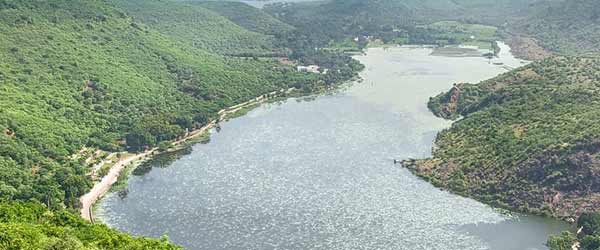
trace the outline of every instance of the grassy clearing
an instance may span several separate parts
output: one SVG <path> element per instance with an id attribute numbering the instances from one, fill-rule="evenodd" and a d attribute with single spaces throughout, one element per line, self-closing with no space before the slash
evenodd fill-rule
<path id="1" fill-rule="evenodd" d="M 482 49 L 492 49 L 491 43 L 499 39 L 498 32 L 498 28 L 491 26 L 476 24 L 469 24 L 456 21 L 439 21 L 422 27 L 429 29 L 440 37 L 455 41 L 463 45 L 476 46 Z"/>

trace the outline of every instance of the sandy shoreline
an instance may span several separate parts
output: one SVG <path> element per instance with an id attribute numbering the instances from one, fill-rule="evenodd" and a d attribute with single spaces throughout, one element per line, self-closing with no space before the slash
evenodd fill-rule
<path id="1" fill-rule="evenodd" d="M 158 147 L 147 150 L 146 151 L 125 157 L 116 162 L 112 167 L 111 165 L 109 172 L 98 182 L 97 182 L 89 192 L 80 197 L 81 208 L 80 213 L 81 217 L 89 221 L 93 221 L 94 218 L 92 209 L 94 204 L 104 196 L 109 191 L 113 184 L 117 182 L 118 178 L 124 169 L 130 164 L 139 160 L 144 160 L 148 157 L 151 157 L 154 153 L 158 151 Z M 206 132 L 215 126 L 218 122 L 227 118 L 227 115 L 235 113 L 246 107 L 262 103 L 279 94 L 289 93 L 295 90 L 295 88 L 286 89 L 282 89 L 278 91 L 274 91 L 260 96 L 251 100 L 219 111 L 218 113 L 219 117 L 199 129 L 192 131 L 183 138 L 172 142 L 172 146 L 178 146 Z"/>

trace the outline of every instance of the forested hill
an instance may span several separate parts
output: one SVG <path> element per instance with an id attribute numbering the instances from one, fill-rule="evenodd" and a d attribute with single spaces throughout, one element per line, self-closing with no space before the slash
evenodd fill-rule
<path id="1" fill-rule="evenodd" d="M 503 40 L 509 41 L 517 54 L 522 57 L 533 59 L 541 59 L 551 54 L 592 56 L 599 52 L 597 44 L 600 40 L 600 2 L 593 0 L 511 0 L 492 1 L 488 0 L 428 0 L 424 1 L 406 0 L 334 0 L 332 1 L 297 3 L 284 3 L 269 5 L 265 8 L 267 12 L 296 27 L 324 46 L 329 44 L 333 41 L 347 44 L 348 40 L 360 36 L 371 36 L 382 40 L 387 43 L 402 44 L 408 43 L 419 44 L 427 43 L 432 44 L 448 40 L 444 34 L 436 34 L 436 30 L 429 30 L 421 26 L 440 21 L 456 21 L 468 24 L 483 24 L 498 27 Z"/>
<path id="2" fill-rule="evenodd" d="M 383 32 L 393 33 L 394 26 L 413 26 L 416 17 L 408 7 L 393 0 L 376 1 L 350 0 L 334 0 L 336 1 L 297 3 L 283 3 L 266 6 L 265 10 L 274 16 L 286 22 L 299 28 L 307 38 L 313 40 L 318 44 L 322 46 L 326 45 L 332 40 L 337 41 L 341 41 L 361 35 L 376 35 L 383 36 Z"/>
<path id="3" fill-rule="evenodd" d="M 57 204 L 64 202 L 74 205 L 79 197 L 90 185 L 83 176 L 85 171 L 75 158 L 84 145 L 108 150 L 123 149 L 120 140 L 129 135 L 130 148 L 153 145 L 158 141 L 175 138 L 188 128 L 204 123 L 213 112 L 273 90 L 304 83 L 305 76 L 287 72 L 284 66 L 271 61 L 249 60 L 217 56 L 173 40 L 132 20 L 123 12 L 101 1 L 25 1 L 3 2 L 0 18 L 0 46 L 3 60 L 0 69 L 1 82 L 0 123 L 3 133 L 0 145 L 2 168 L 6 168 L 1 179 L 3 198 L 26 200 L 32 198 Z"/>
<path id="4" fill-rule="evenodd" d="M 236 24 L 249 30 L 268 35 L 278 35 L 286 32 L 290 32 L 295 28 L 291 25 L 289 25 L 277 19 L 261 10 L 240 2 L 224 1 L 194 1 L 186 0 L 190 4 L 197 4 L 203 7 L 211 10 L 227 18 Z"/>
<path id="5" fill-rule="evenodd" d="M 220 54 L 233 55 L 261 55 L 275 53 L 274 37 L 259 32 L 264 30 L 249 30 L 233 22 L 226 17 L 206 8 L 195 2 L 188 3 L 171 1 L 143 0 L 113 0 L 114 4 L 123 9 L 137 21 L 145 24 L 154 29 L 179 41 L 187 43 L 191 46 Z M 251 23 L 250 17 L 270 20 L 274 25 L 278 23 L 263 16 L 261 11 L 247 12 L 247 24 Z M 240 3 L 230 10 L 241 13 L 248 8 L 254 8 Z M 226 7 L 219 7 L 224 4 L 215 4 L 203 3 L 219 10 L 227 11 Z M 281 32 L 290 27 L 281 25 L 275 32 Z"/>
<path id="6" fill-rule="evenodd" d="M 593 212 L 600 206 L 598 197 L 600 176 L 598 159 L 600 150 L 600 60 L 592 58 L 553 57 L 529 65 L 478 84 L 458 84 L 450 91 L 431 99 L 428 105 L 436 115 L 447 118 L 465 117 L 438 135 L 432 159 L 406 162 L 406 166 L 435 184 L 494 205 L 524 211 L 560 217 L 576 216 L 584 211 Z"/>
<path id="7" fill-rule="evenodd" d="M 98 155 L 113 152 L 138 151 L 181 136 L 188 130 L 204 125 L 219 110 L 273 91 L 293 87 L 309 91 L 324 85 L 337 83 L 353 76 L 359 68 L 350 58 L 344 56 L 330 65 L 341 67 L 330 74 L 298 73 L 293 65 L 284 65 L 274 58 L 242 57 L 225 56 L 234 51 L 245 51 L 250 48 L 271 53 L 273 48 L 268 35 L 245 29 L 213 11 L 194 5 L 171 5 L 182 16 L 170 16 L 161 11 L 161 1 L 143 1 L 137 17 L 129 16 L 132 12 L 126 4 L 110 0 L 83 0 L 79 1 L 57 0 L 42 1 L 0 0 L 0 156 L 0 203 L 12 201 L 28 201 L 41 203 L 58 213 L 66 209 L 75 209 L 79 204 L 79 197 L 91 188 L 90 168 L 99 161 Z M 58 222 L 47 230 L 41 219 L 30 218 L 41 225 L 22 225 L 28 221 L 11 222 L 3 210 L 0 214 L 0 227 L 14 229 L 8 237 L 0 229 L 0 248 L 6 246 L 6 240 L 15 237 L 57 237 L 60 230 L 77 232 L 82 222 L 62 225 Z M 106 230 L 93 227 L 75 236 L 87 247 L 104 249 L 115 247 L 84 243 L 95 242 L 95 230 Z M 51 244 L 46 241 L 41 241 L 19 249 L 39 249 L 36 244 Z M 137 249 L 155 249 L 142 242 Z M 118 238 L 112 230 L 103 231 Z M 189 36 L 176 37 L 187 31 Z"/>
<path id="8" fill-rule="evenodd" d="M 282 3 L 265 6 L 266 11 L 286 22 L 295 26 L 311 35 L 311 39 L 317 40 L 326 45 L 332 40 L 339 41 L 358 36 L 374 36 L 388 42 L 399 42 L 398 38 L 402 38 L 401 43 L 412 43 L 435 42 L 436 38 L 431 36 L 431 32 L 425 29 L 417 30 L 417 25 L 424 25 L 439 21 L 453 20 L 468 23 L 481 23 L 501 26 L 510 17 L 525 10 L 532 3 L 538 0 L 503 0 L 499 1 L 479 0 L 475 1 L 465 0 L 427 0 L 423 1 L 411 0 L 335 0 L 331 1 L 298 3 Z"/>
<path id="9" fill-rule="evenodd" d="M 41 249 L 72 250 L 99 250 L 112 249 L 135 250 L 178 250 L 182 248 L 168 242 L 168 238 L 164 237 L 160 239 L 136 238 L 101 224 L 91 224 L 76 215 L 63 210 L 55 211 L 50 211 L 40 204 L 11 202 L 13 203 L 0 203 L 0 249 L 7 250 L 37 250 Z"/>
<path id="10" fill-rule="evenodd" d="M 512 21 L 508 30 L 519 36 L 530 37 L 535 39 L 542 47 L 551 52 L 562 54 L 577 54 L 590 55 L 600 53 L 600 48 L 598 45 L 600 41 L 600 1 L 592 0 L 571 0 L 567 1 L 555 1 L 537 5 L 533 8 L 530 8 L 530 13 L 525 20 Z"/>

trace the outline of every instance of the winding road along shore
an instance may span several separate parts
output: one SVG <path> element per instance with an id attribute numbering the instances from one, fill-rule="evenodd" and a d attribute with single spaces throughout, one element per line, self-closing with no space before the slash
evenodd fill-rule
<path id="1" fill-rule="evenodd" d="M 159 150 L 155 147 L 146 151 L 125 157 L 120 159 L 112 166 L 107 174 L 98 182 L 97 182 L 89 192 L 80 197 L 81 208 L 80 211 L 81 217 L 88 221 L 93 222 L 93 205 L 106 194 L 118 179 L 123 170 L 131 163 L 141 160 L 145 160 Z M 270 97 L 275 97 L 279 94 L 286 94 L 295 90 L 295 88 L 291 88 L 286 90 L 284 89 L 265 94 L 246 102 L 218 111 L 219 118 L 200 128 L 191 132 L 183 138 L 172 142 L 172 146 L 177 146 L 182 144 L 187 141 L 200 135 L 214 127 L 219 121 L 226 119 L 227 115 L 235 113 L 246 107 L 262 103 L 270 99 Z"/>

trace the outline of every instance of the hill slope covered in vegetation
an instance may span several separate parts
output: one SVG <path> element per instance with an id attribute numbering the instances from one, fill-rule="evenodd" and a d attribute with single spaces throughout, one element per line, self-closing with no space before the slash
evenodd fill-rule
<path id="1" fill-rule="evenodd" d="M 249 30 L 263 34 L 270 35 L 276 35 L 291 31 L 295 28 L 277 19 L 261 10 L 240 2 L 220 1 L 189 1 L 190 4 L 196 4 L 213 11 L 227 18 L 236 24 Z"/>
<path id="2" fill-rule="evenodd" d="M 171 1 L 113 0 L 114 4 L 123 9 L 136 20 L 174 39 L 188 44 L 194 47 L 225 55 L 259 55 L 272 53 L 275 48 L 272 37 L 242 27 L 213 11 L 203 7 L 200 3 L 192 2 L 188 3 Z M 222 10 L 228 10 L 220 7 L 224 4 L 211 4 L 204 4 Z M 247 19 L 261 12 L 247 12 Z M 234 11 L 243 11 L 246 9 L 233 8 Z M 252 23 L 248 21 L 243 23 Z"/>
<path id="3" fill-rule="evenodd" d="M 438 116 L 454 119 L 461 117 L 451 128 L 440 133 L 436 140 L 436 148 L 431 159 L 405 162 L 407 167 L 434 184 L 497 206 L 560 217 L 571 217 L 585 211 L 595 211 L 600 205 L 598 176 L 600 149 L 598 139 L 600 132 L 599 120 L 600 100 L 600 71 L 598 58 L 553 57 L 521 68 L 477 84 L 457 84 L 453 89 L 430 100 L 429 107 Z"/>
<path id="4" fill-rule="evenodd" d="M 369 36 L 380 39 L 387 43 L 436 44 L 441 40 L 449 41 L 450 44 L 460 44 L 461 40 L 451 41 L 456 37 L 427 28 L 429 24 L 441 21 L 457 21 L 468 24 L 477 23 L 500 26 L 511 16 L 516 15 L 536 0 L 519 1 L 513 0 L 491 1 L 486 0 L 474 1 L 435 0 L 421 1 L 385 0 L 381 1 L 369 0 L 333 0 L 335 1 L 299 3 L 285 3 L 270 5 L 265 8 L 267 12 L 296 27 L 304 32 L 311 39 L 318 41 L 321 45 L 326 45 L 332 42 L 345 42 L 360 36 Z"/>
<path id="5" fill-rule="evenodd" d="M 251 34 L 249 44 L 263 43 L 268 35 L 249 31 L 213 12 L 196 5 L 193 16 L 202 18 L 202 22 L 186 19 L 177 24 L 192 30 L 195 25 L 217 24 L 228 29 L 218 34 L 203 29 L 186 37 L 179 37 L 165 29 L 156 29 L 129 16 L 128 11 L 110 1 L 69 1 L 63 0 L 41 1 L 0 1 L 0 54 L 3 59 L 0 63 L 0 163 L 0 204 L 16 200 L 42 203 L 54 212 L 79 207 L 79 197 L 90 189 L 92 182 L 89 173 L 94 162 L 88 153 L 100 150 L 107 152 L 140 151 L 166 140 L 171 140 L 207 123 L 219 110 L 273 91 L 293 87 L 309 91 L 319 87 L 348 79 L 356 73 L 355 63 L 344 58 L 343 70 L 328 74 L 298 73 L 293 65 L 283 65 L 275 59 L 225 56 L 230 49 L 242 51 L 249 48 L 235 42 L 227 41 L 232 33 Z M 152 17 L 151 11 L 157 10 L 151 1 L 145 1 L 142 11 Z M 205 48 L 192 42 L 200 38 L 216 41 Z M 0 221 L 13 230 L 25 230 L 22 226 Z M 43 238 L 52 231 L 32 231 L 28 232 Z M 180 7 L 189 5 L 176 5 L 174 9 L 187 13 L 191 10 Z M 31 222 L 34 228 L 44 227 Z"/>
<path id="6" fill-rule="evenodd" d="M 507 30 L 513 33 L 517 36 L 530 37 L 534 39 L 540 46 L 549 51 L 554 53 L 571 55 L 575 54 L 584 55 L 589 55 L 598 54 L 600 51 L 598 44 L 600 41 L 600 2 L 593 0 L 572 0 L 568 1 L 551 1 L 536 5 L 528 9 L 530 11 L 524 20 L 518 20 L 511 22 Z"/>
<path id="7" fill-rule="evenodd" d="M 121 139 L 129 136 L 128 147 L 139 148 L 178 136 L 188 128 L 204 123 L 211 114 L 221 109 L 274 90 L 309 82 L 310 76 L 293 73 L 291 69 L 272 61 L 226 58 L 187 46 L 135 22 L 120 11 L 98 1 L 80 1 L 76 3 L 66 1 L 32 2 L 7 3 L 1 10 L 0 25 L 2 29 L 0 44 L 3 61 L 0 65 L 1 85 L 0 137 L 0 166 L 4 169 L 0 184 L 2 199 L 34 199 L 76 205 L 78 197 L 91 185 L 84 177 L 85 171 L 75 158 L 78 151 L 85 145 L 114 151 L 122 148 Z"/>
<path id="8" fill-rule="evenodd" d="M 91 224 L 73 214 L 63 210 L 53 211 L 47 210 L 44 206 L 33 203 L 0 203 L 0 249 L 9 250 L 40 249 L 81 250 L 117 249 L 140 250 L 173 250 L 181 248 L 172 244 L 165 238 L 159 240 L 144 238 L 136 238 L 99 224 Z"/>
<path id="9" fill-rule="evenodd" d="M 456 37 L 429 29 L 423 26 L 442 21 L 455 21 L 467 24 L 482 24 L 498 27 L 503 40 L 509 41 L 518 55 L 532 59 L 542 59 L 552 54 L 569 55 L 594 55 L 598 53 L 599 31 L 600 2 L 592 0 L 529 0 L 525 1 L 513 0 L 492 1 L 484 0 L 471 1 L 467 0 L 416 1 L 390 0 L 379 1 L 371 0 L 355 0 L 345 1 L 336 1 L 297 3 L 284 3 L 267 6 L 266 11 L 286 22 L 299 28 L 323 45 L 327 45 L 332 41 L 346 43 L 358 36 L 372 36 L 388 43 L 438 44 L 439 41 L 447 41 L 439 44 L 457 44 L 463 41 L 452 39 Z"/>

